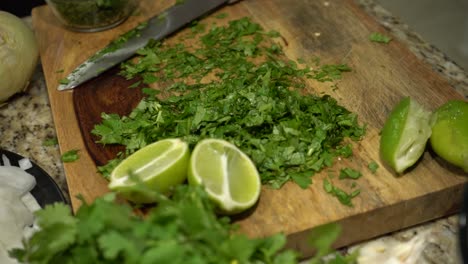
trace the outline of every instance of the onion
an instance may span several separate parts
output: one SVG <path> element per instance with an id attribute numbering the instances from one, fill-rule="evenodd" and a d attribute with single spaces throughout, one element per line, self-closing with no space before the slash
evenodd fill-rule
<path id="1" fill-rule="evenodd" d="M 26 170 L 32 168 L 33 166 L 31 162 L 28 158 L 22 158 L 22 159 L 18 161 L 18 163 L 19 167 L 23 170 Z"/>
<path id="2" fill-rule="evenodd" d="M 0 103 L 5 101 L 14 94 L 24 90 L 27 86 L 38 62 L 39 55 L 37 42 L 31 29 L 19 18 L 7 12 L 0 11 Z"/>
<path id="3" fill-rule="evenodd" d="M 10 165 L 10 162 L 6 156 L 2 155 L 4 166 L 0 166 L 0 264 L 15 264 L 18 262 L 8 256 L 8 251 L 14 248 L 22 248 L 21 240 L 30 238 L 35 231 L 39 228 L 35 223 L 34 215 L 33 213 L 41 208 L 34 197 L 29 191 L 32 190 L 36 183 L 35 177 L 18 167 Z M 31 162 L 25 158 L 19 161 L 24 167 L 28 167 Z"/>
<path id="4" fill-rule="evenodd" d="M 14 248 L 22 248 L 22 244 L 21 242 L 24 236 L 25 230 L 34 223 L 34 216 L 24 204 L 18 196 L 17 191 L 8 187 L 0 186 L 0 246 L 0 263 L 5 264 L 12 264 L 17 262 L 9 257 L 7 252 Z"/>
<path id="5" fill-rule="evenodd" d="M 20 168 L 15 166 L 0 166 L 0 175 L 1 185 L 15 189 L 15 191 L 19 193 L 19 198 L 25 194 L 33 189 L 36 184 L 35 177 L 30 174 L 24 171 Z"/>

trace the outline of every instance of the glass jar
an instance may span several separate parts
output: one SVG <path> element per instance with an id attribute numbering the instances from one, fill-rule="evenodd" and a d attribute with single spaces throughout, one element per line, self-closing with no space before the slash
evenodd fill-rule
<path id="1" fill-rule="evenodd" d="M 88 32 L 93 32 L 105 30 L 116 26 L 123 22 L 133 12 L 137 5 L 137 0 L 46 0 L 47 3 L 51 8 L 56 17 L 68 28 L 75 31 Z"/>

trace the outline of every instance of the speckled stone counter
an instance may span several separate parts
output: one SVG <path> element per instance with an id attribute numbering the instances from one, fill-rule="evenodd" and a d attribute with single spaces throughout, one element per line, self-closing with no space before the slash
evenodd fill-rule
<path id="1" fill-rule="evenodd" d="M 67 188 L 58 146 L 43 146 L 44 139 L 56 137 L 43 73 L 39 64 L 27 91 L 12 98 L 9 103 L 0 107 L 0 147 L 30 158 L 51 175 L 59 185 L 65 194 L 67 194 Z M 369 258 L 376 255 L 381 255 L 385 260 L 400 254 L 411 257 L 411 261 L 390 263 L 461 263 L 458 252 L 457 243 L 457 216 L 455 215 L 390 234 L 342 250 L 344 251 L 361 249 L 362 255 Z M 427 43 L 418 35 L 381 7 L 371 0 L 355 0 L 359 5 L 378 21 L 398 39 L 404 43 L 422 60 L 430 64 L 434 70 L 444 76 L 453 87 L 468 100 L 468 77 L 464 70 L 455 64 L 435 47 Z M 376 260 L 365 263 L 385 263 Z"/>
<path id="2" fill-rule="evenodd" d="M 67 187 L 62 163 L 60 159 L 60 154 L 58 146 L 44 146 L 43 143 L 46 138 L 56 138 L 55 129 L 50 108 L 44 76 L 41 66 L 39 64 L 31 80 L 27 91 L 16 95 L 11 98 L 8 103 L 0 107 L 0 148 L 11 151 L 29 158 L 45 170 L 58 184 L 64 193 L 67 194 Z"/>

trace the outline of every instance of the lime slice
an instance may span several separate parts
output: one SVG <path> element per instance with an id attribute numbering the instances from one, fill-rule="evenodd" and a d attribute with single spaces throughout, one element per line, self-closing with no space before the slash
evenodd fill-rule
<path id="1" fill-rule="evenodd" d="M 431 145 L 434 152 L 447 161 L 457 166 L 461 167 L 464 171 L 468 172 L 468 103 L 460 100 L 453 100 L 447 102 L 436 110 L 434 114 L 434 124 L 432 128 L 432 134 L 430 140 Z"/>
<path id="2" fill-rule="evenodd" d="M 117 192 L 127 199 L 137 203 L 148 203 L 155 202 L 154 197 L 150 192 L 154 191 L 167 194 L 173 186 L 180 184 L 186 179 L 189 159 L 189 148 L 187 143 L 179 139 L 164 139 L 148 145 L 134 153 L 121 162 L 112 172 L 110 178 L 109 189 Z M 138 188 L 138 182 L 144 183 L 145 188 Z"/>
<path id="3" fill-rule="evenodd" d="M 260 177 L 258 172 L 254 164 L 249 157 L 234 145 L 224 140 L 216 139 L 206 139 L 199 142 L 193 150 L 189 165 L 188 178 L 189 183 L 193 185 L 203 185 L 210 198 L 217 204 L 221 212 L 228 214 L 232 214 L 240 212 L 253 206 L 259 198 L 261 186 Z"/>
<path id="4" fill-rule="evenodd" d="M 380 141 L 380 153 L 383 160 L 399 174 L 417 162 L 423 153 L 427 142 L 431 134 L 431 112 L 426 110 L 415 101 L 408 97 L 406 97 L 399 102 L 392 111 L 386 121 L 382 130 Z"/>

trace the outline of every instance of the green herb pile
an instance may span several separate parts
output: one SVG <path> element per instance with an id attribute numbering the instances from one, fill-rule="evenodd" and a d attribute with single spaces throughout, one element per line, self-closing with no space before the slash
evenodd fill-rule
<path id="1" fill-rule="evenodd" d="M 228 218 L 217 218 L 206 193 L 202 189 L 185 185 L 176 187 L 172 200 L 161 196 L 158 206 L 154 208 L 144 217 L 135 215 L 129 205 L 115 203 L 113 193 L 97 199 L 91 204 L 83 204 L 73 217 L 69 207 L 63 204 L 49 205 L 36 213 L 40 230 L 35 233 L 30 240 L 24 241 L 24 249 L 14 249 L 9 254 L 23 263 L 36 264 L 61 263 L 117 263 L 140 264 L 167 263 L 175 264 L 180 263 L 214 264 L 273 263 L 283 264 L 298 263 L 298 254 L 290 250 L 283 250 L 286 240 L 284 235 L 279 234 L 264 238 L 252 239 L 235 232 L 235 226 L 230 224 Z M 330 260 L 325 262 L 320 258 L 331 252 L 331 244 L 337 238 L 340 229 L 335 225 L 329 225 L 315 231 L 311 244 L 318 252 L 312 263 L 355 263 L 356 255 L 343 256 L 339 254 L 332 255 Z"/>
<path id="2" fill-rule="evenodd" d="M 49 3 L 53 6 L 60 17 L 67 25 L 78 28 L 82 28 L 106 26 L 119 21 L 127 17 L 133 8 L 134 6 L 132 0 L 50 0 Z"/>
<path id="3" fill-rule="evenodd" d="M 191 32 L 180 38 L 192 42 L 189 46 L 179 42 L 175 45 L 163 42 L 152 42 L 138 52 L 139 59 L 123 63 L 121 74 L 128 78 L 141 76 L 145 84 L 168 84 L 160 90 L 144 89 L 148 96 L 127 116 L 120 117 L 114 114 L 102 114 L 103 122 L 95 127 L 92 133 L 99 136 L 101 144 L 124 144 L 127 151 L 100 169 L 106 176 L 121 159 L 148 144 L 164 138 L 182 138 L 193 146 L 199 139 L 210 137 L 224 139 L 233 143 L 253 159 L 261 175 L 262 183 L 278 188 L 291 179 L 305 189 L 310 184 L 312 175 L 327 166 L 331 166 L 335 157 L 353 155 L 350 146 L 343 143 L 347 137 L 358 141 L 366 130 L 358 124 L 356 115 L 338 104 L 332 97 L 311 95 L 306 86 L 307 78 L 325 81 L 341 78 L 341 72 L 351 70 L 345 65 L 326 65 L 313 69 L 286 59 L 279 44 L 273 40 L 280 35 L 276 32 L 266 32 L 257 24 L 246 18 L 231 21 L 225 26 L 213 25 L 206 33 L 203 24 L 194 25 Z"/>
<path id="4" fill-rule="evenodd" d="M 63 204 L 56 204 L 38 212 L 38 223 L 41 228 L 25 245 L 25 250 L 14 250 L 12 254 L 21 261 L 32 264 L 39 263 L 127 263 L 131 264 L 146 263 L 253 263 L 295 263 L 296 256 L 292 251 L 277 252 L 285 245 L 285 236 L 278 235 L 263 239 L 249 239 L 244 235 L 232 233 L 232 228 L 227 218 L 218 219 L 213 212 L 213 208 L 206 195 L 201 189 L 182 186 L 176 189 L 173 199 L 161 199 L 160 204 L 144 218 L 134 215 L 130 206 L 115 204 L 113 195 L 98 199 L 90 205 L 84 204 L 73 218 L 69 208 Z"/>

